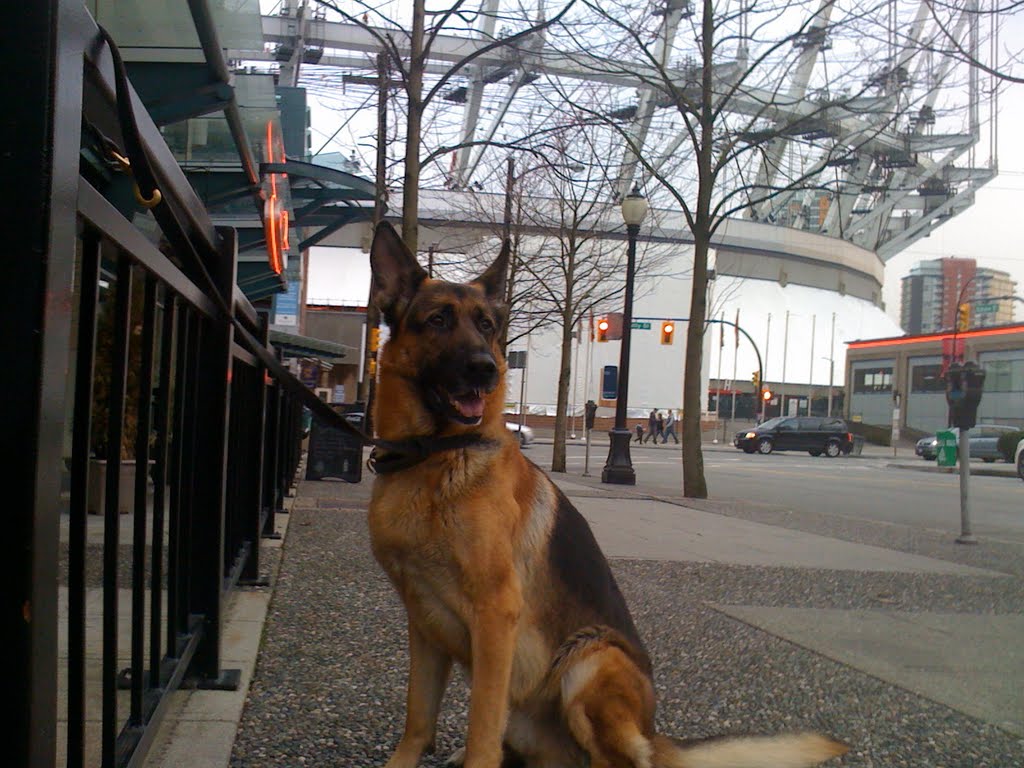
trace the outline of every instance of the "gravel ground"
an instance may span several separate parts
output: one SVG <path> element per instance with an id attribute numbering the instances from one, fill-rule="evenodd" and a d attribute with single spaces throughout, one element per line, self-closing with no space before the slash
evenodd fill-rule
<path id="1" fill-rule="evenodd" d="M 615 560 L 614 569 L 655 662 L 660 730 L 681 738 L 813 728 L 843 739 L 854 747 L 837 765 L 893 768 L 897 766 L 995 768 L 1024 767 L 1024 740 L 715 612 L 708 603 L 809 607 L 1014 612 L 1024 611 L 1024 592 L 1018 580 L 821 571 L 645 561 Z M 256 671 L 230 763 L 237 768 L 296 766 L 382 766 L 402 731 L 406 661 L 404 612 L 370 553 L 364 505 L 366 483 L 345 491 L 327 483 L 303 483 L 294 509 Z M 444 702 L 436 756 L 425 758 L 421 765 L 434 768 L 461 743 L 466 720 L 466 684 L 456 676 Z"/>

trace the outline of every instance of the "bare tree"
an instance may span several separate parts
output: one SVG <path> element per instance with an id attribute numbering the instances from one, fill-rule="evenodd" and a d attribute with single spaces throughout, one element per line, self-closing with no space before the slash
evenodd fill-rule
<path id="1" fill-rule="evenodd" d="M 1024 22 L 1024 1 L 1012 0 L 984 5 L 978 0 L 927 0 L 927 7 L 938 31 L 936 35 L 920 43 L 923 50 L 955 59 L 971 66 L 999 81 L 1010 84 L 1024 84 L 1024 47 L 1021 43 L 1020 33 Z M 1010 35 L 1004 36 L 1003 29 L 1010 27 Z M 984 43 L 988 43 L 987 50 L 982 49 Z M 966 25 L 967 35 L 962 33 Z"/>
<path id="2" fill-rule="evenodd" d="M 462 0 L 457 0 L 445 8 L 427 11 L 426 0 L 413 0 L 411 24 L 407 29 L 383 14 L 376 5 L 360 0 L 342 5 L 332 0 L 314 0 L 320 5 L 330 9 L 346 20 L 357 25 L 373 36 L 388 58 L 388 68 L 401 85 L 405 112 L 402 235 L 407 246 L 415 253 L 418 248 L 419 195 L 423 167 L 462 147 L 476 143 L 472 137 L 436 148 L 423 156 L 424 128 L 428 110 L 442 95 L 453 79 L 480 58 L 500 49 L 514 50 L 517 45 L 560 21 L 575 3 L 571 0 L 552 16 L 531 21 L 525 14 L 505 15 L 501 17 L 506 26 L 516 31 L 493 31 L 498 18 L 497 3 L 487 3 L 483 12 L 469 11 Z M 428 73 L 434 43 L 445 33 L 471 34 L 480 42 L 469 54 L 449 65 L 437 76 Z M 474 27 L 471 20 L 482 19 L 482 27 Z"/>
<path id="3" fill-rule="evenodd" d="M 639 89 L 618 89 L 623 102 L 611 105 L 573 99 L 574 109 L 589 121 L 601 118 L 614 129 L 624 149 L 617 194 L 623 195 L 635 179 L 651 195 L 679 208 L 693 240 L 694 257 L 684 373 L 683 455 L 683 495 L 701 498 L 708 496 L 701 447 L 701 375 L 707 303 L 708 255 L 719 228 L 734 215 L 776 223 L 782 217 L 794 217 L 788 224 L 819 232 L 844 226 L 843 210 L 873 178 L 885 184 L 905 154 L 903 137 L 894 138 L 921 104 L 909 97 L 899 74 L 905 70 L 907 50 L 883 56 L 892 36 L 882 22 L 886 3 L 858 7 L 840 19 L 834 0 L 821 0 L 820 4 L 773 3 L 726 5 L 704 0 L 698 4 L 670 2 L 653 15 L 629 3 L 587 2 L 590 26 L 578 26 L 556 41 L 595 77 L 631 79 Z M 816 82 L 812 76 L 816 55 L 834 44 L 855 52 L 857 63 Z M 655 120 L 667 125 L 669 113 L 680 126 L 672 133 L 663 129 L 661 145 L 651 139 Z M 822 178 L 823 169 L 846 168 L 835 184 Z M 808 202 L 818 202 L 819 219 L 811 226 Z M 793 19 L 802 7 L 807 14 L 794 29 Z"/>
<path id="4" fill-rule="evenodd" d="M 625 253 L 604 235 L 617 211 L 605 192 L 614 179 L 618 165 L 597 154 L 588 134 L 592 127 L 572 124 L 547 136 L 544 144 L 535 144 L 520 156 L 520 165 L 505 188 L 508 227 L 495 221 L 495 236 L 509 236 L 513 246 L 513 285 L 509 293 L 511 344 L 535 331 L 554 326 L 559 334 L 559 356 L 552 471 L 566 472 L 566 442 L 572 372 L 571 349 L 589 315 L 621 307 Z M 642 277 L 663 269 L 666 258 L 662 252 L 641 250 L 636 273 Z M 494 197 L 481 193 L 467 199 L 478 204 L 471 212 L 475 218 L 496 220 Z M 510 173 L 516 166 L 510 162 Z"/>

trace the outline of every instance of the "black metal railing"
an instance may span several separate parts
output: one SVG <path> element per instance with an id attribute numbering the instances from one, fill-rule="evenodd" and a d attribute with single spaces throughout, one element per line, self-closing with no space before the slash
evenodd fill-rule
<path id="1" fill-rule="evenodd" d="M 157 244 L 130 220 L 131 208 L 114 202 L 119 173 L 83 173 L 84 143 L 89 135 L 120 137 L 110 58 L 84 5 L 73 0 L 45 0 L 20 7 L 11 26 L 21 36 L 17 46 L 3 45 L 3 62 L 23 81 L 25 98 L 1 130 L 12 150 L 2 160 L 9 184 L 25 189 L 25 207 L 11 210 L 13 261 L 21 273 L 6 282 L 3 306 L 5 366 L 17 371 L 2 371 L 4 423 L 10 425 L 10 489 L 14 504 L 2 635 L 15 713 L 5 763 L 17 766 L 140 766 L 173 692 L 187 676 L 203 687 L 231 687 L 238 679 L 221 666 L 221 632 L 226 593 L 237 585 L 260 582 L 260 537 L 273 534 L 273 519 L 294 479 L 300 456 L 301 405 L 236 338 L 232 319 L 268 347 L 266 321 L 236 288 L 237 244 L 234 229 L 214 227 L 147 115 L 139 115 L 139 128 L 167 203 L 188 223 L 189 241 L 213 280 L 210 285 L 166 239 Z M 62 503 L 60 466 L 66 465 L 71 489 Z M 66 688 L 66 711 L 58 708 L 60 688 Z M 64 620 L 66 643 L 56 641 Z M 58 737 L 60 721 L 66 721 L 66 736 Z"/>

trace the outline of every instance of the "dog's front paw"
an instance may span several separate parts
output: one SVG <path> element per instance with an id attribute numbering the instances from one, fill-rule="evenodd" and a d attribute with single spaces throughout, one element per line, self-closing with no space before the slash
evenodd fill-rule
<path id="1" fill-rule="evenodd" d="M 445 768 L 461 768 L 465 759 L 465 747 L 463 746 L 458 749 L 448 757 L 444 764 Z"/>

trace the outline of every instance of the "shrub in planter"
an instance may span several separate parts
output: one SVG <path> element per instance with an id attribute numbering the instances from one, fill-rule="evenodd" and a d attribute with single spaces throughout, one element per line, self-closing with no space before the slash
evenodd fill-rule
<path id="1" fill-rule="evenodd" d="M 1021 439 L 1024 439 L 1024 430 L 1019 431 L 1008 432 L 1001 435 L 998 440 L 997 444 L 997 448 L 999 452 L 1006 461 L 1012 463 L 1015 461 L 1015 454 L 1016 448 Z"/>

